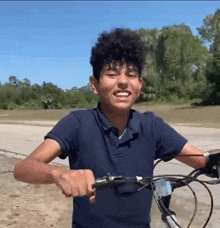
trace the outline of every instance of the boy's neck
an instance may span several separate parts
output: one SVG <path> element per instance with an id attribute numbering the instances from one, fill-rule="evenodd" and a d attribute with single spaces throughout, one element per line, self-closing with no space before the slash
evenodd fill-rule
<path id="1" fill-rule="evenodd" d="M 109 109 L 109 107 L 102 104 L 100 104 L 101 111 L 105 116 L 108 120 L 109 123 L 113 126 L 118 129 L 119 133 L 120 136 L 124 131 L 127 126 L 128 121 L 130 113 L 130 110 L 127 110 L 119 112 Z"/>

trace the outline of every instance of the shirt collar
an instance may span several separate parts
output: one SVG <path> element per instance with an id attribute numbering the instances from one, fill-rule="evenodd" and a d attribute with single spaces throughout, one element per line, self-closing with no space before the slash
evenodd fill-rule
<path id="1" fill-rule="evenodd" d="M 129 129 L 129 133 L 131 134 L 138 133 L 140 131 L 141 127 L 141 123 L 139 118 L 137 118 L 135 110 L 131 109 L 128 122 L 127 129 Z M 105 131 L 109 131 L 109 132 L 115 129 L 108 121 L 108 120 L 101 111 L 100 107 L 100 103 L 98 103 L 97 108 L 97 116 L 99 121 L 101 125 Z"/>
<path id="2" fill-rule="evenodd" d="M 137 111 L 136 111 L 132 109 L 131 110 L 129 119 L 129 123 L 128 127 L 131 131 L 131 133 L 138 133 L 141 129 L 141 122 L 139 118 L 137 118 Z"/>
<path id="3" fill-rule="evenodd" d="M 101 111 L 100 107 L 100 103 L 98 103 L 96 110 L 97 108 L 97 116 L 99 121 L 101 125 L 105 131 L 110 131 L 113 127 L 108 121 L 108 120 Z"/>

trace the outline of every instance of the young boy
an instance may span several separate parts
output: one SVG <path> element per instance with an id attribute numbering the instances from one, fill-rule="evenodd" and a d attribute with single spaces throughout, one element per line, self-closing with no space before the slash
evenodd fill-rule
<path id="1" fill-rule="evenodd" d="M 66 197 L 74 197 L 74 209 L 72 227 L 109 228 L 118 227 L 122 228 L 127 227 L 150 227 L 151 191 L 145 190 L 133 193 L 118 194 L 112 191 L 100 192 L 95 193 L 94 184 L 95 179 L 105 176 L 109 173 L 113 175 L 136 176 L 152 176 L 154 160 L 161 157 L 165 162 L 175 157 L 179 160 L 195 168 L 204 167 L 206 163 L 206 158 L 201 156 L 182 157 L 178 155 L 202 154 L 202 151 L 189 145 L 186 140 L 160 118 L 149 112 L 143 113 L 130 109 L 139 95 L 143 85 L 141 74 L 145 61 L 146 54 L 141 45 L 141 39 L 137 33 L 128 29 L 115 29 L 109 32 L 105 32 L 100 35 L 96 44 L 92 49 L 90 62 L 93 67 L 93 77 L 90 77 L 90 83 L 93 90 L 101 99 L 96 109 L 74 111 L 62 119 L 45 137 L 45 141 L 26 159 L 16 164 L 14 172 L 15 179 L 31 183 L 39 183 L 44 184 L 55 183 L 62 190 Z M 47 164 L 58 156 L 63 159 L 69 157 L 70 170 Z"/>

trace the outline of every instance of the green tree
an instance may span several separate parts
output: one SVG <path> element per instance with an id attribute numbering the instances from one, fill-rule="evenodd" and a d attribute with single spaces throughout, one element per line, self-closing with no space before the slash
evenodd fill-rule
<path id="1" fill-rule="evenodd" d="M 20 82 L 16 76 L 10 76 L 8 80 L 10 82 L 0 85 L 0 109 L 48 109 L 73 108 L 94 107 L 98 100 L 98 97 L 94 95 L 89 85 L 89 84 L 85 86 L 78 89 L 74 87 L 70 90 L 63 90 L 56 85 L 50 82 L 43 82 L 42 85 L 35 84 L 31 85 L 30 79 L 25 78 Z"/>
<path id="2" fill-rule="evenodd" d="M 23 86 L 28 87 L 32 86 L 31 85 L 31 81 L 29 79 L 25 78 L 23 80 Z"/>
<path id="3" fill-rule="evenodd" d="M 145 83 L 144 83 L 142 99 L 139 100 L 141 100 L 150 101 L 154 99 L 156 93 L 159 88 L 159 84 L 158 83 L 159 79 L 159 75 L 156 66 L 156 52 L 158 39 L 160 35 L 161 31 L 155 28 L 151 30 L 142 28 L 137 31 L 141 36 L 142 38 L 142 44 L 146 51 L 145 66 L 142 75 L 144 79 Z"/>
<path id="4" fill-rule="evenodd" d="M 209 88 L 207 93 L 205 97 L 204 95 L 203 103 L 208 105 L 209 104 L 220 104 L 220 9 L 218 9 L 212 14 L 210 14 L 205 17 L 203 21 L 203 25 L 197 29 L 200 35 L 204 42 L 208 42 L 210 45 L 210 56 L 206 69 L 206 76 L 209 83 Z"/>
<path id="5" fill-rule="evenodd" d="M 10 76 L 9 79 L 9 83 L 12 85 L 18 85 L 19 81 L 19 79 L 15 76 Z"/>
<path id="6" fill-rule="evenodd" d="M 197 37 L 193 35 L 189 26 L 182 24 L 176 25 L 168 26 L 162 28 L 157 47 L 156 56 L 157 69 L 159 73 L 159 94 L 156 94 L 160 97 L 164 97 L 167 99 L 174 95 L 179 98 L 184 98 L 191 99 L 201 95 L 205 91 L 198 91 L 199 87 L 204 89 L 206 85 L 206 80 L 204 72 L 205 65 L 208 58 L 208 49 L 204 47 L 202 41 Z M 196 88 L 197 92 L 195 93 Z"/>
<path id="7" fill-rule="evenodd" d="M 209 88 L 208 92 L 204 98 L 203 103 L 207 105 L 211 104 L 212 105 L 219 105 L 220 103 L 220 33 L 216 35 L 214 40 L 213 43 L 211 52 L 212 54 L 210 60 L 207 65 L 206 73 L 207 79 L 209 82 Z"/>
<path id="8" fill-rule="evenodd" d="M 211 43 L 211 45 L 213 44 L 216 36 L 219 33 L 220 29 L 220 9 L 218 9 L 212 14 L 206 15 L 206 16 L 203 21 L 203 25 L 202 26 L 197 28 L 198 31 L 200 35 L 203 40 Z"/>
<path id="9" fill-rule="evenodd" d="M 86 84 L 88 85 L 82 87 L 77 90 L 80 91 L 82 95 L 86 100 L 88 103 L 92 104 L 96 104 L 98 102 L 99 98 L 98 96 L 94 94 L 92 88 L 91 90 L 90 84 Z"/>
<path id="10" fill-rule="evenodd" d="M 17 104 L 16 104 L 18 96 L 18 93 L 15 86 L 10 84 L 5 85 L 7 86 L 2 86 L 0 90 L 0 108 L 3 109 L 13 109 L 17 108 Z"/>
<path id="11" fill-rule="evenodd" d="M 44 81 L 41 87 L 42 89 L 41 96 L 42 94 L 42 99 L 41 99 L 43 104 L 46 109 L 48 108 L 52 108 L 54 109 L 58 108 L 62 108 L 63 99 L 64 97 L 63 95 L 64 91 L 56 85 L 50 82 L 47 83 L 45 82 Z"/>

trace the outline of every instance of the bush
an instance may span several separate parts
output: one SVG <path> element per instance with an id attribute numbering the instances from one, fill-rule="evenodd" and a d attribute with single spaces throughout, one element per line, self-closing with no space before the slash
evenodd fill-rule
<path id="1" fill-rule="evenodd" d="M 41 100 L 34 100 L 32 99 L 22 105 L 18 107 L 20 108 L 19 109 L 25 110 L 29 110 L 30 108 L 30 110 L 43 109 L 43 105 Z"/>
<path id="2" fill-rule="evenodd" d="M 13 110 L 18 109 L 19 106 L 13 102 L 10 102 L 7 106 L 7 110 Z"/>

